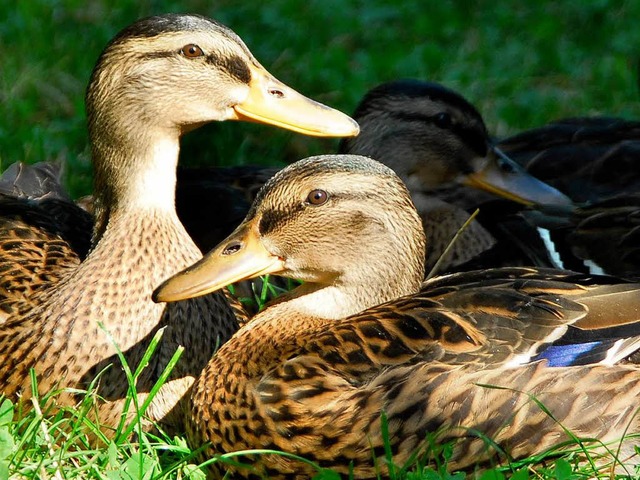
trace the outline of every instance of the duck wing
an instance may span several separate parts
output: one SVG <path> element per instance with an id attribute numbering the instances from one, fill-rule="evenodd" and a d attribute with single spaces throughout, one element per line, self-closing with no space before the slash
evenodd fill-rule
<path id="1" fill-rule="evenodd" d="M 0 271 L 2 275 L 0 286 L 0 317 L 5 321 L 10 315 L 23 313 L 34 306 L 37 296 L 59 282 L 85 258 L 90 248 L 93 223 L 93 217 L 70 200 L 59 181 L 59 172 L 53 164 L 41 163 L 34 166 L 15 164 L 7 170 L 0 180 L 0 248 L 3 253 L 0 257 Z"/>

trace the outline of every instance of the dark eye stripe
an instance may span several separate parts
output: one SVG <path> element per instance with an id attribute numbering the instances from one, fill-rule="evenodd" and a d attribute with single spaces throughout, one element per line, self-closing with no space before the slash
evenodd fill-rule
<path id="1" fill-rule="evenodd" d="M 296 207 L 288 210 L 280 210 L 270 209 L 264 212 L 259 222 L 258 229 L 261 235 L 266 235 L 275 230 L 279 229 L 283 225 L 290 221 L 290 219 L 298 214 L 304 207 L 304 206 L 300 204 Z"/>
<path id="2" fill-rule="evenodd" d="M 244 83 L 249 84 L 251 80 L 251 72 L 246 62 L 240 57 L 236 55 L 219 55 L 214 53 L 210 53 L 206 57 L 207 62 L 225 70 L 229 75 Z"/>
<path id="3" fill-rule="evenodd" d="M 486 133 L 476 128 L 466 128 L 450 119 L 450 123 L 446 126 L 444 124 L 438 125 L 438 122 L 442 122 L 442 118 L 439 114 L 432 116 L 416 113 L 392 112 L 390 116 L 403 121 L 427 122 L 435 124 L 440 128 L 444 128 L 451 131 L 459 137 L 459 139 L 474 151 L 480 155 L 486 155 L 487 149 L 487 138 Z"/>

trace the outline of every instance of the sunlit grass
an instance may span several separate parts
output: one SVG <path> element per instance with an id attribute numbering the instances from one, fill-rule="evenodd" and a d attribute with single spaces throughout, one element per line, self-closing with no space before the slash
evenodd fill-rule
<path id="1" fill-rule="evenodd" d="M 32 374 L 32 399 L 15 404 L 7 399 L 0 400 L 0 479 L 11 478 L 40 479 L 77 479 L 91 478 L 117 480 L 140 479 L 189 478 L 200 479 L 205 477 L 193 462 L 194 456 L 183 438 L 167 436 L 157 425 L 152 434 L 149 428 L 150 422 L 144 415 L 146 408 L 158 391 L 179 359 L 183 349 L 179 348 L 142 404 L 138 403 L 136 385 L 138 378 L 148 365 L 161 337 L 162 330 L 154 337 L 136 369 L 130 368 L 120 350 L 118 354 L 129 383 L 129 390 L 126 398 L 120 423 L 115 428 L 99 425 L 92 414 L 99 399 L 95 388 L 100 376 L 96 378 L 86 391 L 67 389 L 51 392 L 39 397 L 35 375 Z M 74 394 L 79 401 L 73 407 L 57 405 L 56 398 L 61 392 Z"/>

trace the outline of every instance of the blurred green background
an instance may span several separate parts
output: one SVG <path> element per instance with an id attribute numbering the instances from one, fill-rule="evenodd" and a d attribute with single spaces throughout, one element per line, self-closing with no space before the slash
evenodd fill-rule
<path id="1" fill-rule="evenodd" d="M 0 0 L 0 158 L 2 170 L 15 161 L 57 160 L 65 163 L 65 179 L 74 196 L 89 193 L 91 173 L 85 125 L 83 95 L 93 64 L 107 41 L 120 29 L 140 17 L 165 12 L 193 12 L 213 17 L 235 30 L 258 58 L 276 77 L 307 95 L 349 113 L 368 89 L 387 80 L 411 77 L 438 81 L 461 92 L 481 110 L 493 135 L 503 136 L 565 116 L 604 114 L 640 119 L 638 72 L 640 61 L 640 1 L 477 1 L 473 7 L 468 1 L 381 1 L 305 0 L 238 1 L 168 0 L 125 1 L 35 0 L 17 2 Z M 250 163 L 281 164 L 312 154 L 335 150 L 337 141 L 310 138 L 264 126 L 228 122 L 207 127 L 186 137 L 181 162 L 192 164 L 235 164 Z"/>

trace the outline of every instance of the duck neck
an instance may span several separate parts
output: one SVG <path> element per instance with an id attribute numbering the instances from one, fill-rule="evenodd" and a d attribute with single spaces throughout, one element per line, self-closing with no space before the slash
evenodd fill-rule
<path id="1" fill-rule="evenodd" d="M 132 213 L 143 216 L 147 211 L 177 219 L 175 208 L 176 171 L 179 151 L 179 135 L 177 131 L 153 131 L 139 125 L 136 129 L 117 129 L 120 133 L 107 138 L 101 136 L 92 142 L 93 159 L 95 167 L 95 189 L 96 221 L 94 233 L 94 245 L 98 243 L 107 230 L 114 218 Z"/>
<path id="2" fill-rule="evenodd" d="M 360 312 L 369 308 L 402 296 L 418 292 L 424 276 L 423 250 L 419 250 L 403 256 L 394 258 L 392 262 L 387 258 L 377 258 L 365 259 L 358 268 L 350 269 L 330 284 L 306 283 L 282 295 L 262 312 L 255 316 L 251 324 L 267 321 L 278 321 L 287 318 L 286 323 L 299 318 L 314 318 L 330 320 L 340 319 Z"/>
<path id="3" fill-rule="evenodd" d="M 264 320 L 268 318 L 278 318 L 285 314 L 292 317 L 313 317 L 331 320 L 343 318 L 354 314 L 395 297 L 411 293 L 410 289 L 403 289 L 395 293 L 380 292 L 380 289 L 374 295 L 372 290 L 376 289 L 376 285 L 320 285 L 307 283 L 281 296 L 261 314 L 257 315 L 255 320 Z"/>

